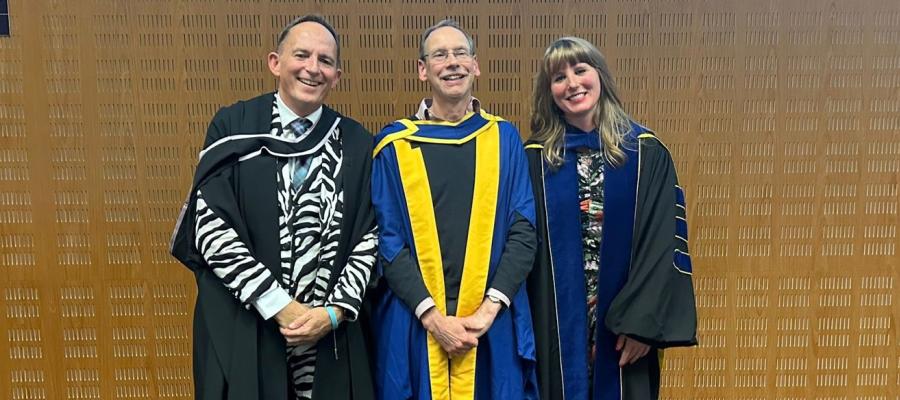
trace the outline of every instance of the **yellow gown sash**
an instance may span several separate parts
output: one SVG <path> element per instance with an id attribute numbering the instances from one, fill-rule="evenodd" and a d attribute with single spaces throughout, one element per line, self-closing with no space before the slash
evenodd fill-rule
<path id="1" fill-rule="evenodd" d="M 496 121 L 491 121 L 480 130 L 476 138 L 476 160 L 474 189 L 462 279 L 456 313 L 457 317 L 465 317 L 473 314 L 483 301 L 490 261 L 499 185 L 499 169 L 500 143 L 499 127 Z M 392 140 L 395 149 L 403 188 L 407 204 L 417 260 L 427 288 L 440 312 L 446 316 L 446 297 L 441 254 L 430 187 L 421 150 L 411 146 L 410 140 L 400 138 Z M 475 391 L 475 370 L 477 349 L 473 349 L 464 355 L 451 360 L 434 338 L 428 332 L 427 343 L 432 400 L 453 400 L 473 399 Z"/>

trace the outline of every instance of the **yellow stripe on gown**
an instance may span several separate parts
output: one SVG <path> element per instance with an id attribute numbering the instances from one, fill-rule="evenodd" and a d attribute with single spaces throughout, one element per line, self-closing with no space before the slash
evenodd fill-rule
<path id="1" fill-rule="evenodd" d="M 456 315 L 462 317 L 469 316 L 477 310 L 483 300 L 490 261 L 499 183 L 499 125 L 492 120 L 488 129 L 476 137 L 476 158 L 475 179 L 464 266 Z M 446 296 L 443 275 L 443 267 L 431 193 L 421 149 L 412 147 L 407 139 L 399 139 L 394 142 L 402 184 L 407 204 L 417 260 L 427 288 L 440 312 L 446 316 Z M 475 391 L 475 371 L 477 348 L 462 356 L 451 360 L 429 332 L 427 341 L 432 400 L 473 399 Z"/>

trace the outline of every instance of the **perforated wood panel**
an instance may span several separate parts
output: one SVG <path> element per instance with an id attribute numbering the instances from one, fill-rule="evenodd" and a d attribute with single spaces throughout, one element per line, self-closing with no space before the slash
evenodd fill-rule
<path id="1" fill-rule="evenodd" d="M 191 275 L 166 255 L 167 242 L 208 122 L 218 107 L 275 88 L 263 61 L 281 27 L 294 16 L 310 12 L 324 13 L 335 25 L 343 42 L 344 76 L 328 103 L 375 130 L 396 117 L 411 114 L 428 88 L 414 77 L 419 32 L 445 16 L 455 17 L 475 35 L 482 72 L 476 93 L 486 108 L 527 129 L 532 78 L 544 47 L 559 35 L 572 34 L 590 39 L 606 53 L 630 112 L 659 133 L 674 155 L 689 202 L 701 347 L 665 352 L 664 397 L 673 399 L 895 399 L 900 395 L 900 339 L 897 334 L 898 210 L 900 179 L 900 3 L 895 0 L 822 1 L 818 0 L 573 0 L 569 1 L 351 0 L 12 0 L 10 6 L 12 37 L 0 39 L 0 290 L 0 397 L 13 399 L 190 398 L 190 324 L 195 290 Z"/>

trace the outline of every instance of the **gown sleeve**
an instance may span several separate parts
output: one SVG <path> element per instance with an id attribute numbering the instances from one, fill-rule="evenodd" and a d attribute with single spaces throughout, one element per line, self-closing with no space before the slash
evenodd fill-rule
<path id="1" fill-rule="evenodd" d="M 668 150 L 655 136 L 640 139 L 640 166 L 637 196 L 631 268 L 625 285 L 611 304 L 605 321 L 606 325 L 613 333 L 624 334 L 659 348 L 697 345 L 696 330 L 697 321 L 690 255 L 688 245 L 686 211 L 683 191 L 678 182 L 675 166 Z"/>

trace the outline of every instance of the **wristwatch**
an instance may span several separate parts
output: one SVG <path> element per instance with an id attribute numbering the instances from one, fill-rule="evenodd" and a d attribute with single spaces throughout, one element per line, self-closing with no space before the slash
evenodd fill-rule
<path id="1" fill-rule="evenodd" d="M 493 303 L 503 305 L 503 303 L 500 298 L 494 295 L 487 295 L 488 300 L 492 302 Z"/>

